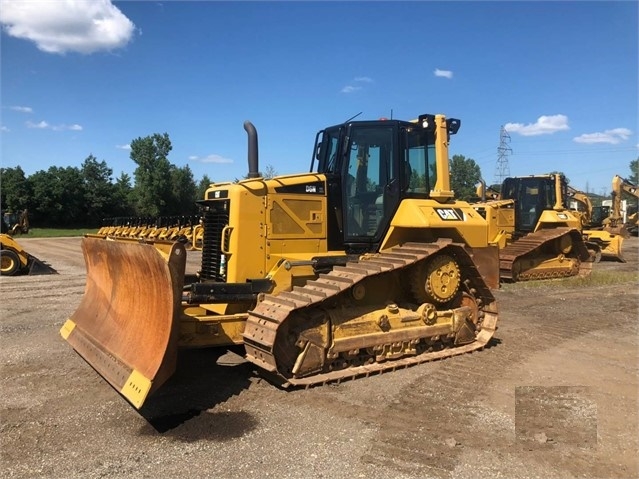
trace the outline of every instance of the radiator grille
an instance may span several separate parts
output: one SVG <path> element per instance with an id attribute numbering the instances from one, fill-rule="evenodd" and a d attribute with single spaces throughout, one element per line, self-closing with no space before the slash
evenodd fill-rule
<path id="1" fill-rule="evenodd" d="M 221 242 L 223 228 L 229 224 L 229 200 L 223 201 L 207 202 L 207 210 L 204 214 L 202 254 L 202 259 L 201 280 L 210 280 L 222 282 L 226 282 L 226 271 L 224 266 L 221 272 L 220 264 L 222 259 Z"/>

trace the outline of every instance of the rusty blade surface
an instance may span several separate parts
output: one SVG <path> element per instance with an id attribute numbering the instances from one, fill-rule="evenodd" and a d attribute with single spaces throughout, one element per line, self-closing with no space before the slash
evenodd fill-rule
<path id="1" fill-rule="evenodd" d="M 182 244 L 167 242 L 142 243 L 137 240 L 109 240 L 97 237 L 84 237 L 81 243 L 87 270 L 87 281 L 84 295 L 79 306 L 61 330 L 61 334 L 89 364 L 136 407 L 140 408 L 148 394 L 157 388 L 173 374 L 176 363 L 180 305 L 186 258 L 186 252 Z"/>

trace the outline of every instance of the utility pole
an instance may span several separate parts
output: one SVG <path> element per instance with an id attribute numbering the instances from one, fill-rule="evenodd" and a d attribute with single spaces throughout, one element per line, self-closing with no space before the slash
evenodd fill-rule
<path id="1" fill-rule="evenodd" d="M 500 131 L 500 142 L 497 151 L 498 155 L 494 183 L 500 185 L 506 177 L 510 176 L 510 172 L 508 160 L 508 156 L 513 153 L 509 145 L 511 139 L 509 134 L 502 125 Z"/>

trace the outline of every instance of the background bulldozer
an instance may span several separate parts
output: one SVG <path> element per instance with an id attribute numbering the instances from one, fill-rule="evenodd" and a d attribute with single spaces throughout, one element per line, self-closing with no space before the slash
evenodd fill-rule
<path id="1" fill-rule="evenodd" d="M 607 259 L 621 262 L 625 262 L 622 253 L 622 247 L 624 236 L 619 229 L 617 232 L 609 231 L 603 228 L 597 228 L 593 226 L 593 207 L 589 197 L 584 193 L 569 186 L 568 191 L 569 203 L 574 214 L 580 218 L 583 238 L 587 245 L 595 245 L 599 246 L 601 259 Z"/>
<path id="2" fill-rule="evenodd" d="M 481 195 L 484 200 L 473 204 L 474 208 L 487 220 L 489 227 L 489 241 L 499 246 L 500 278 L 507 281 L 518 281 L 564 277 L 590 274 L 592 262 L 597 260 L 602 248 L 597 244 L 585 241 L 582 235 L 581 219 L 568 209 L 566 201 L 568 195 L 566 182 L 564 176 L 552 174 L 506 178 L 502 184 L 499 199 L 485 201 L 485 194 Z"/>
<path id="3" fill-rule="evenodd" d="M 455 200 L 449 181 L 448 141 L 458 131 L 461 121 L 438 115 L 422 115 L 416 120 L 351 121 L 324 129 L 317 134 L 309 172 L 267 179 L 259 178 L 257 132 L 249 121 L 244 126 L 248 134 L 249 174 L 245 181 L 212 184 L 202 200 L 202 264 L 197 276 L 185 275 L 186 250 L 181 242 L 97 235 L 83 237 L 82 246 L 87 268 L 87 285 L 80 305 L 61 330 L 62 337 L 137 409 L 174 372 L 178 348 L 243 345 L 248 359 L 267 376 L 283 386 L 307 386 L 369 375 L 479 349 L 486 345 L 497 327 L 497 307 L 491 289 L 499 286 L 497 248 L 488 244 L 487 222 L 467 203 Z"/>

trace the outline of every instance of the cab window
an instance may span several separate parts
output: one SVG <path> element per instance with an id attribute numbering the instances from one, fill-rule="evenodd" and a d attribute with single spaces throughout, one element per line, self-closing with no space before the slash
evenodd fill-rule
<path id="1" fill-rule="evenodd" d="M 416 129 L 407 131 L 406 139 L 407 143 L 405 164 L 404 167 L 404 191 L 410 195 L 428 195 L 431 184 L 434 184 L 436 180 L 436 170 L 434 145 L 428 141 L 428 133 L 422 130 Z"/>
<path id="2" fill-rule="evenodd" d="M 344 166 L 345 189 L 344 194 L 347 214 L 346 229 L 346 237 L 361 237 L 375 238 L 379 235 L 387 222 L 382 220 L 385 215 L 386 187 L 395 179 L 396 171 L 393 165 L 393 127 L 381 128 L 377 127 L 353 129 L 352 131 Z"/>
<path id="3" fill-rule="evenodd" d="M 325 130 L 322 133 L 322 137 L 320 142 L 316 149 L 317 168 L 316 172 L 321 173 L 339 173 L 337 162 L 340 135 L 341 131 L 338 127 L 333 129 Z"/>

